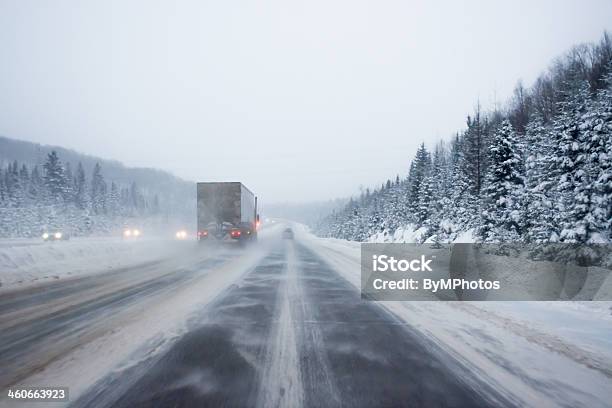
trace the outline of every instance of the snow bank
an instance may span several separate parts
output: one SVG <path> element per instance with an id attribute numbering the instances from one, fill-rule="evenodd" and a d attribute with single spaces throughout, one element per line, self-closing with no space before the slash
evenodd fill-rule
<path id="1" fill-rule="evenodd" d="M 34 284 L 38 284 L 63 278 L 103 272 L 146 262 L 158 260 L 168 256 L 177 250 L 177 246 L 188 246 L 194 242 L 180 242 L 158 239 L 146 239 L 127 241 L 120 238 L 77 238 L 69 241 L 49 242 L 45 243 L 38 240 L 0 240 L 0 291 L 19 288 Z"/>
<path id="2" fill-rule="evenodd" d="M 422 226 L 417 228 L 414 224 L 409 224 L 399 228 L 392 234 L 388 231 L 379 232 L 371 236 L 367 242 L 380 243 L 430 243 L 434 241 L 434 236 L 431 236 L 428 228 Z M 465 230 L 458 230 L 456 226 L 449 221 L 443 220 L 440 224 L 441 229 L 447 237 L 441 241 L 455 243 L 471 243 L 476 242 L 475 232 L 473 229 Z"/>
<path id="3" fill-rule="evenodd" d="M 406 225 L 408 226 L 398 228 L 393 234 L 389 234 L 387 231 L 378 233 L 372 236 L 368 241 L 380 243 L 385 242 L 407 243 L 422 242 L 427 237 L 428 229 L 424 227 L 416 228 L 413 224 Z"/>

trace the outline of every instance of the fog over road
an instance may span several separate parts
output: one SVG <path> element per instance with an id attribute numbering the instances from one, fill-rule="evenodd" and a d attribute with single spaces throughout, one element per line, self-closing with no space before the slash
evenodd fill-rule
<path id="1" fill-rule="evenodd" d="M 359 290 L 298 233 L 295 240 L 281 238 L 280 227 L 262 231 L 260 241 L 246 248 L 231 247 L 213 248 L 189 243 L 171 259 L 56 282 L 0 294 L 0 385 L 3 390 L 13 386 L 48 385 L 70 386 L 70 407 L 223 406 L 297 407 L 342 406 L 514 406 L 522 404 L 497 384 L 482 380 L 482 375 L 380 304 L 361 300 Z M 25 402 L 1 401 L 18 406 L 28 406 Z"/>

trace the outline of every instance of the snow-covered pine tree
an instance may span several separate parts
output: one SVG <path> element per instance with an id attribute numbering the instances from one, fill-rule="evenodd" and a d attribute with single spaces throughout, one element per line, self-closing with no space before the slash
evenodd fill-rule
<path id="1" fill-rule="evenodd" d="M 92 210 L 94 214 L 106 214 L 106 194 L 107 190 L 106 183 L 102 174 L 100 165 L 97 162 L 92 173 L 91 191 L 90 195 L 91 203 Z"/>
<path id="2" fill-rule="evenodd" d="M 29 181 L 29 172 L 27 166 L 24 164 L 23 163 L 19 171 L 19 175 L 22 185 L 26 186 Z"/>
<path id="3" fill-rule="evenodd" d="M 557 242 L 560 231 L 555 221 L 554 213 L 556 209 L 555 204 L 558 200 L 556 188 L 558 175 L 556 169 L 556 162 L 553 137 L 551 131 L 545 126 L 542 118 L 537 117 L 526 127 L 525 178 L 525 192 L 522 206 L 524 215 L 524 240 L 528 242 L 540 244 L 540 243 Z"/>
<path id="4" fill-rule="evenodd" d="M 404 206 L 401 200 L 402 192 L 399 182 L 399 176 L 395 182 L 390 183 L 383 196 L 381 199 L 382 203 L 382 229 L 388 234 L 393 234 L 403 220 L 406 219 Z"/>
<path id="5" fill-rule="evenodd" d="M 410 211 L 410 217 L 414 222 L 418 222 L 419 201 L 419 197 L 422 183 L 430 170 L 431 162 L 430 155 L 426 148 L 424 143 L 422 143 L 416 153 L 414 160 L 412 161 L 408 178 L 408 189 L 409 187 L 408 196 L 408 207 Z"/>
<path id="6" fill-rule="evenodd" d="M 470 177 L 467 170 L 466 159 L 463 146 L 463 138 L 457 134 L 451 147 L 451 160 L 449 164 L 451 169 L 451 186 L 449 191 L 450 197 L 449 205 L 443 209 L 449 219 L 461 229 L 468 229 L 474 227 L 478 205 L 477 199 L 472 193 Z"/>
<path id="7" fill-rule="evenodd" d="M 19 174 L 19 168 L 18 163 L 19 162 L 15 161 L 9 165 L 5 174 L 5 182 L 7 193 L 8 202 L 8 206 L 14 208 L 19 208 L 24 204 L 25 196 L 24 186 L 22 185 L 21 180 Z"/>
<path id="8" fill-rule="evenodd" d="M 65 202 L 74 205 L 74 177 L 72 169 L 70 162 L 66 162 L 64 168 L 65 177 L 66 181 L 66 189 L 64 198 Z"/>
<path id="9" fill-rule="evenodd" d="M 375 191 L 370 195 L 370 199 L 365 208 L 366 215 L 366 219 L 364 221 L 362 231 L 363 240 L 366 240 L 373 235 L 381 231 L 382 223 L 382 217 L 381 204 L 380 204 L 382 192 L 380 191 Z"/>
<path id="10" fill-rule="evenodd" d="M 3 170 L 0 166 L 0 208 L 6 206 L 5 199 L 7 193 L 6 190 L 4 174 Z"/>
<path id="11" fill-rule="evenodd" d="M 444 209 L 450 206 L 450 171 L 446 148 L 444 143 L 440 142 L 436 146 L 433 157 L 432 164 L 432 170 L 431 174 L 433 191 L 432 192 L 433 197 L 430 204 L 430 214 L 429 219 L 430 231 L 430 235 L 436 235 L 436 239 L 440 242 L 448 237 L 446 231 L 441 230 L 441 225 L 445 216 L 443 213 Z"/>
<path id="12" fill-rule="evenodd" d="M 484 208 L 482 215 L 481 225 L 478 231 L 483 240 L 487 242 L 510 242 L 519 240 L 521 233 L 521 197 L 523 193 L 524 179 L 520 171 L 521 167 L 521 157 L 517 149 L 518 144 L 514 130 L 508 120 L 504 120 L 499 130 L 494 134 L 490 150 L 490 168 L 485 180 L 484 193 Z"/>
<path id="13" fill-rule="evenodd" d="M 432 207 L 434 200 L 434 178 L 430 170 L 425 176 L 419 188 L 419 194 L 417 202 L 417 210 L 416 215 L 417 227 L 424 226 L 430 228 L 431 226 L 431 222 L 430 217 L 432 213 Z"/>
<path id="14" fill-rule="evenodd" d="M 51 203 L 57 203 L 62 202 L 66 192 L 66 181 L 63 166 L 56 152 L 54 151 L 48 154 L 46 161 L 43 166 L 44 170 L 44 176 L 43 176 L 45 188 Z"/>
<path id="15" fill-rule="evenodd" d="M 463 171 L 467 176 L 470 183 L 470 194 L 479 199 L 486 172 L 486 167 L 488 140 L 486 132 L 486 119 L 482 117 L 480 109 L 480 104 L 478 104 L 473 117 L 467 116 L 467 129 L 464 134 L 462 144 L 461 142 L 463 155 L 465 159 L 463 162 Z"/>
<path id="16" fill-rule="evenodd" d="M 28 192 L 30 184 L 30 176 L 29 171 L 26 165 L 23 163 L 19 171 L 20 195 L 21 199 L 21 203 L 20 207 L 25 207 L 30 204 L 29 200 L 29 196 Z"/>
<path id="17" fill-rule="evenodd" d="M 596 217 L 597 221 L 601 226 L 604 232 L 603 237 L 608 243 L 612 241 L 612 62 L 607 67 L 608 71 L 605 77 L 606 87 L 599 92 L 597 108 L 599 115 L 598 120 L 594 127 L 598 140 L 593 143 L 597 146 L 594 150 L 598 156 L 597 159 L 600 167 L 598 176 L 595 182 L 594 190 L 598 197 L 596 203 L 598 207 Z"/>
<path id="18" fill-rule="evenodd" d="M 604 78 L 608 86 L 597 93 L 596 98 L 588 102 L 586 115 L 582 116 L 580 129 L 583 133 L 582 138 L 586 155 L 584 171 L 583 183 L 577 187 L 577 193 L 585 195 L 583 201 L 588 208 L 584 208 L 586 215 L 583 224 L 587 231 L 586 242 L 591 243 L 609 242 L 612 217 L 612 86 L 612 72 Z"/>
<path id="19" fill-rule="evenodd" d="M 111 182 L 111 186 L 109 195 L 108 200 L 108 211 L 110 215 L 114 216 L 118 216 L 120 213 L 120 201 L 119 190 L 115 182 Z"/>
<path id="20" fill-rule="evenodd" d="M 81 162 L 79 162 L 77 168 L 76 173 L 74 177 L 73 187 L 74 201 L 76 206 L 80 209 L 84 209 L 88 208 L 88 204 L 89 202 L 87 192 L 87 185 L 85 172 Z"/>
<path id="21" fill-rule="evenodd" d="M 132 182 L 129 192 L 129 197 L 130 205 L 132 208 L 133 213 L 135 214 L 139 212 L 141 208 L 141 199 L 139 191 L 136 183 Z"/>
<path id="22" fill-rule="evenodd" d="M 41 177 L 38 165 L 35 165 L 32 169 L 30 177 L 30 183 L 28 189 L 28 200 L 35 205 L 40 205 L 42 202 L 44 194 L 43 195 L 44 183 L 42 177 Z"/>
<path id="23" fill-rule="evenodd" d="M 556 162 L 560 176 L 557 187 L 560 197 L 556 214 L 556 221 L 561 227 L 560 239 L 564 242 L 571 243 L 585 243 L 593 227 L 589 212 L 592 186 L 589 182 L 586 170 L 588 154 L 585 139 L 585 132 L 581 129 L 583 117 L 586 113 L 589 96 L 588 83 L 582 82 L 569 91 L 565 100 L 560 103 L 560 111 L 554 122 L 554 129 L 557 145 Z"/>

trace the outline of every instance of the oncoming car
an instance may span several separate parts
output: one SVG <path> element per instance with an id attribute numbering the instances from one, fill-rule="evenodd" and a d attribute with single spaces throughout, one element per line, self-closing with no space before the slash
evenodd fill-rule
<path id="1" fill-rule="evenodd" d="M 137 228 L 125 228 L 123 232 L 123 237 L 126 238 L 137 238 L 141 236 L 142 234 L 141 230 Z"/>
<path id="2" fill-rule="evenodd" d="M 187 239 L 188 235 L 189 235 L 186 230 L 180 230 L 176 232 L 175 237 L 178 240 L 183 240 Z"/>
<path id="3" fill-rule="evenodd" d="M 42 235 L 42 239 L 45 241 L 58 241 L 67 240 L 70 238 L 68 234 L 61 231 L 45 231 Z"/>

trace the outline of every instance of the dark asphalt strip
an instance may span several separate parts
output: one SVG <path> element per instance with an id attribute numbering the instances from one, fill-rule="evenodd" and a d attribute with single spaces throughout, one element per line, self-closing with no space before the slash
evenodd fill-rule
<path id="1" fill-rule="evenodd" d="M 312 251 L 298 244 L 297 250 L 302 269 L 301 280 L 308 301 L 314 308 L 314 316 L 326 348 L 327 357 L 343 407 L 467 407 L 512 406 L 493 390 L 475 387 L 473 382 L 465 381 L 470 375 L 451 358 L 431 344 L 418 333 L 400 322 L 392 315 L 374 302 L 362 300 L 358 291 L 339 275 Z M 317 406 L 307 402 L 306 406 Z"/>
<path id="2" fill-rule="evenodd" d="M 455 360 L 375 303 L 362 300 L 358 291 L 312 251 L 300 245 L 289 242 L 278 247 L 238 283 L 224 292 L 191 323 L 192 329 L 161 355 L 101 381 L 72 404 L 77 407 L 250 407 L 274 401 L 273 406 L 341 407 L 479 407 L 512 405 L 490 389 L 477 383 Z M 284 337 L 279 327 L 286 328 L 287 320 L 279 319 L 279 305 L 284 295 L 290 298 L 292 336 Z M 304 398 L 287 399 L 282 384 L 287 382 L 282 376 L 299 379 Z M 278 361 L 289 349 L 292 338 L 298 351 L 297 367 L 287 367 Z M 286 372 L 270 371 L 270 364 L 287 368 Z M 264 378 L 272 372 L 279 377 Z M 293 369 L 301 373 L 296 377 Z"/>
<path id="3" fill-rule="evenodd" d="M 70 406 L 76 407 L 193 407 L 243 407 L 251 405 L 256 397 L 259 383 L 257 369 L 265 353 L 268 335 L 272 322 L 279 280 L 285 265 L 283 254 L 277 249 L 268 256 L 236 285 L 231 286 L 203 311 L 202 315 L 194 317 L 189 324 L 193 328 L 160 357 L 104 379 L 94 386 Z"/>

